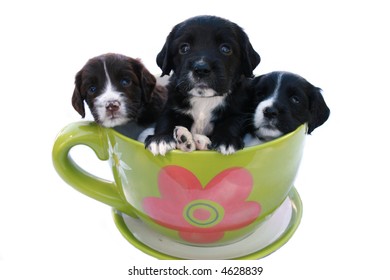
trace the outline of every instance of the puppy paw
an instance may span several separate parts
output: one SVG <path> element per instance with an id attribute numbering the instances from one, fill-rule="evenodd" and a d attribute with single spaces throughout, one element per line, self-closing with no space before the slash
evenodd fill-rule
<path id="1" fill-rule="evenodd" d="M 176 126 L 173 133 L 173 137 L 176 142 L 176 148 L 182 151 L 189 152 L 193 152 L 196 148 L 196 146 L 192 135 L 188 130 L 187 128 L 180 126 Z"/>
<path id="2" fill-rule="evenodd" d="M 223 145 L 219 146 L 215 149 L 215 150 L 219 152 L 224 155 L 229 155 L 234 153 L 238 150 L 232 145 L 227 145 L 229 146 Z"/>
<path id="3" fill-rule="evenodd" d="M 166 135 L 167 136 L 155 135 L 151 135 L 146 138 L 145 143 L 145 148 L 149 150 L 154 156 L 161 155 L 163 156 L 168 152 L 176 148 L 176 143 L 172 136 Z"/>
<path id="4" fill-rule="evenodd" d="M 212 146 L 211 144 L 212 149 L 217 151 L 224 155 L 229 155 L 234 153 L 238 151 L 239 150 L 244 148 L 244 144 L 242 140 L 240 139 L 232 139 L 229 141 L 213 141 L 212 139 Z"/>
<path id="5" fill-rule="evenodd" d="M 195 145 L 197 150 L 210 150 L 211 146 L 211 141 L 207 136 L 199 134 L 195 134 L 193 135 L 193 139 L 195 143 Z"/>

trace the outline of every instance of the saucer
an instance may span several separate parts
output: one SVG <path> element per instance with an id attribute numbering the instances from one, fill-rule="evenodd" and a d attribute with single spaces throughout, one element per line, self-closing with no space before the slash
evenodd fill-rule
<path id="1" fill-rule="evenodd" d="M 298 193 L 294 187 L 289 194 L 283 203 L 251 234 L 241 240 L 231 244 L 221 246 L 207 247 L 196 246 L 179 243 L 171 239 L 152 230 L 140 220 L 129 216 L 113 208 L 113 216 L 116 226 L 124 237 L 134 246 L 143 252 L 158 259 L 195 259 L 199 260 L 204 259 L 258 259 L 266 256 L 272 253 L 284 245 L 292 236 L 296 230 L 300 222 L 302 215 L 302 203 Z"/>

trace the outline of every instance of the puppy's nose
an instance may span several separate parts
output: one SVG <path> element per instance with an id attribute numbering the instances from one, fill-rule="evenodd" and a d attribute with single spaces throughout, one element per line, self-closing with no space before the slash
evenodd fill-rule
<path id="1" fill-rule="evenodd" d="M 111 112 L 115 112 L 119 110 L 120 106 L 120 102 L 118 101 L 108 101 L 106 104 L 106 110 L 110 111 Z"/>
<path id="2" fill-rule="evenodd" d="M 271 106 L 273 107 L 268 107 L 264 108 L 263 113 L 266 118 L 274 118 L 278 116 L 279 114 L 279 110 L 275 107 Z"/>
<path id="3" fill-rule="evenodd" d="M 199 77 L 203 77 L 207 76 L 211 73 L 211 69 L 210 64 L 202 60 L 198 61 L 193 64 L 193 72 Z"/>

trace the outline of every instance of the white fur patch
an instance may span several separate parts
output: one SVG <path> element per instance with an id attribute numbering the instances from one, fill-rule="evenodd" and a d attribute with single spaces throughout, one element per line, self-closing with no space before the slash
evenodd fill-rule
<path id="1" fill-rule="evenodd" d="M 269 98 L 259 103 L 256 109 L 254 116 L 254 124 L 257 130 L 255 132 L 258 137 L 266 139 L 266 140 L 276 138 L 282 135 L 282 132 L 277 129 L 275 125 L 276 120 L 271 120 L 267 119 L 264 115 L 264 110 L 267 108 L 272 107 L 277 98 L 283 74 L 282 72 L 278 77 L 277 84 L 273 93 Z"/>
<path id="2" fill-rule="evenodd" d="M 211 133 L 213 129 L 213 125 L 211 122 L 212 115 L 212 111 L 217 107 L 223 104 L 225 100 L 225 96 L 215 96 L 211 97 L 192 97 L 190 102 L 192 109 L 183 113 L 185 113 L 192 116 L 194 122 L 191 128 L 191 134 L 200 134 L 207 135 Z"/>
<path id="3" fill-rule="evenodd" d="M 264 114 L 264 110 L 268 107 L 272 107 L 275 100 L 275 96 L 273 94 L 269 99 L 262 101 L 259 103 L 256 109 L 254 117 L 254 123 L 255 127 L 260 127 L 265 124 L 268 124 L 268 122 L 265 118 Z"/>
<path id="4" fill-rule="evenodd" d="M 216 91 L 210 88 L 199 87 L 195 87 L 188 92 L 188 93 L 193 96 L 196 97 L 212 97 L 216 95 Z"/>
<path id="5" fill-rule="evenodd" d="M 107 127 L 112 127 L 125 124 L 129 121 L 126 108 L 124 105 L 126 101 L 123 95 L 123 93 L 116 91 L 112 84 L 109 76 L 107 70 L 105 63 L 104 62 L 104 67 L 106 75 L 106 81 L 105 88 L 102 94 L 95 98 L 94 103 L 94 109 L 96 112 L 101 125 Z M 119 107 L 118 111 L 111 113 L 106 108 L 108 103 L 115 101 L 119 102 Z"/>

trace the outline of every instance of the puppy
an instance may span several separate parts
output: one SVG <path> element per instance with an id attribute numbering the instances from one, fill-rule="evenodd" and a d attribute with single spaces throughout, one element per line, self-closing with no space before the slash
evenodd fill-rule
<path id="1" fill-rule="evenodd" d="M 253 95 L 252 134 L 257 139 L 255 140 L 250 137 L 245 137 L 245 141 L 248 146 L 253 145 L 272 140 L 283 135 L 293 131 L 302 124 L 308 123 L 308 134 L 321 125 L 329 118 L 330 111 L 324 100 L 320 88 L 314 86 L 300 76 L 289 72 L 272 72 L 253 79 L 248 88 L 249 94 Z"/>
<path id="2" fill-rule="evenodd" d="M 169 151 L 176 148 L 177 135 L 174 135 L 176 126 L 181 126 L 187 129 L 193 134 L 207 135 L 211 141 L 211 148 L 224 154 L 230 154 L 244 147 L 243 134 L 244 121 L 243 112 L 247 99 L 242 84 L 249 77 L 253 77 L 253 71 L 260 62 L 260 56 L 253 48 L 246 34 L 240 26 L 223 18 L 212 16 L 196 16 L 174 26 L 156 60 L 158 65 L 162 70 L 162 76 L 169 75 L 172 70 L 173 72 L 168 85 L 168 100 L 162 115 L 156 123 L 155 134 L 146 138 L 145 146 L 155 155 L 164 155 Z"/>
<path id="3" fill-rule="evenodd" d="M 90 59 L 80 71 L 76 74 L 75 83 L 75 87 L 72 98 L 72 104 L 75 110 L 84 118 L 85 114 L 84 101 L 86 102 L 96 122 L 105 127 L 113 127 L 123 125 L 130 121 L 134 121 L 141 125 L 147 125 L 156 121 L 162 110 L 167 98 L 167 91 L 165 87 L 156 84 L 156 79 L 144 66 L 139 60 L 119 54 L 108 53 Z"/>

